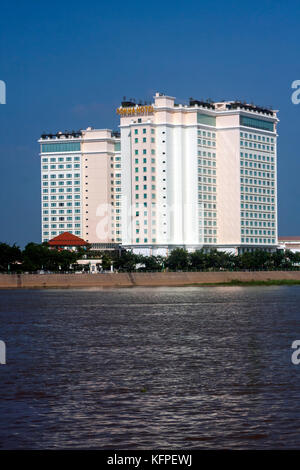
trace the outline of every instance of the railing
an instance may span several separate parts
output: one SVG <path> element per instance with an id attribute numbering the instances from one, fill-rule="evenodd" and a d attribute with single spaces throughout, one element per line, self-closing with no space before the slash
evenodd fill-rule
<path id="1" fill-rule="evenodd" d="M 176 270 L 140 270 L 124 271 L 121 269 L 117 270 L 116 268 L 112 273 L 110 270 L 104 271 L 98 271 L 94 272 L 86 271 L 47 271 L 41 272 L 37 271 L 16 273 L 18 272 L 4 271 L 0 272 L 0 274 L 11 275 L 37 275 L 60 274 L 99 274 L 122 273 L 164 273 L 162 272 L 171 273 L 179 272 L 182 273 L 205 272 L 209 273 L 212 272 L 220 272 L 224 273 L 229 272 L 300 272 L 300 267 L 296 267 L 294 268 L 268 268 L 264 269 L 260 268 L 250 269 L 224 269 L 220 268 L 202 269 Z"/>

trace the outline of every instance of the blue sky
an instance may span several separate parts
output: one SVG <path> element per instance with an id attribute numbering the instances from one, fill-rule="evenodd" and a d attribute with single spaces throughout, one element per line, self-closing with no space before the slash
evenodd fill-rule
<path id="1" fill-rule="evenodd" d="M 191 96 L 200 99 L 241 99 L 280 110 L 278 164 L 279 235 L 300 235 L 299 202 L 300 198 L 299 169 L 299 142 L 300 106 L 291 103 L 291 83 L 300 78 L 299 44 L 300 40 L 300 2 L 262 1 L 180 1 L 123 2 L 77 1 L 12 1 L 1 6 L 0 25 L 0 79 L 7 83 L 7 105 L 0 105 L 0 185 L 1 211 L 0 240 L 23 245 L 30 241 L 40 242 L 40 169 L 37 140 L 41 133 L 84 128 L 88 126 L 118 129 L 118 121 L 115 110 L 123 96 L 149 101 L 157 90 L 177 97 L 177 102 L 186 100 Z"/>

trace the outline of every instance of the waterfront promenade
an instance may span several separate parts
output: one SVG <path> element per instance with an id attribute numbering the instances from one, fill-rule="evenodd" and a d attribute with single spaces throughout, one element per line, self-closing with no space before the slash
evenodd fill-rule
<path id="1" fill-rule="evenodd" d="M 163 286 L 177 286 L 194 285 L 217 284 L 229 283 L 235 281 L 246 282 L 290 281 L 300 281 L 300 271 L 252 271 L 243 272 L 239 271 L 231 272 L 226 271 L 224 272 L 177 272 L 133 273 L 112 273 L 90 274 L 0 274 L 0 288 L 4 289 L 9 288 L 60 288 L 93 287 L 127 287 L 142 286 L 146 287 Z"/>

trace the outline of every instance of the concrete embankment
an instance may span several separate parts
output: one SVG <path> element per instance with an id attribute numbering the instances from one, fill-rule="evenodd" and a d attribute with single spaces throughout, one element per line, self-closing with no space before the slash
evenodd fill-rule
<path id="1" fill-rule="evenodd" d="M 94 274 L 22 274 L 0 275 L 0 288 L 61 288 L 104 287 L 127 287 L 142 286 L 146 287 L 157 286 L 175 286 L 228 283 L 236 281 L 243 282 L 300 281 L 300 271 L 262 271 L 258 272 L 191 272 L 137 273 L 116 273 Z"/>

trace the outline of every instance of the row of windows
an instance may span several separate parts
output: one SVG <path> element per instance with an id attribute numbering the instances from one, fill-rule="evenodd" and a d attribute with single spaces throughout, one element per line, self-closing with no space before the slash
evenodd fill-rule
<path id="1" fill-rule="evenodd" d="M 258 197 L 255 196 L 254 199 L 257 203 L 257 201 L 262 202 L 266 202 L 273 203 L 275 202 L 274 198 Z M 242 202 L 241 207 L 242 208 L 249 209 L 247 208 L 254 209 L 252 208 L 256 209 L 257 207 L 256 205 L 245 203 L 244 205 Z M 259 211 L 262 206 L 260 204 L 259 207 Z M 264 205 L 263 207 L 265 207 Z"/>
<path id="2" fill-rule="evenodd" d="M 198 194 L 198 200 L 205 200 L 216 201 L 216 196 L 214 195 L 207 194 L 203 193 L 205 194 Z"/>
<path id="3" fill-rule="evenodd" d="M 147 155 L 147 150 L 145 149 L 143 149 L 142 152 L 143 155 Z M 135 155 L 139 155 L 139 150 L 137 149 L 135 149 Z M 155 155 L 155 150 L 153 149 L 151 149 L 151 154 L 154 155 Z"/>
<path id="4" fill-rule="evenodd" d="M 203 242 L 206 243 L 212 243 L 216 244 L 217 243 L 217 239 L 215 238 L 208 237 L 210 238 L 204 237 Z M 202 239 L 200 239 L 200 243 L 202 243 Z"/>
<path id="5" fill-rule="evenodd" d="M 148 194 L 146 193 L 143 194 L 143 199 L 147 199 L 148 198 Z M 140 196 L 137 192 L 135 195 L 135 199 L 139 199 L 140 197 L 138 196 Z M 152 193 L 151 196 L 152 199 L 155 199 L 156 197 L 155 193 Z"/>
<path id="6" fill-rule="evenodd" d="M 214 147 L 216 146 L 216 142 L 214 141 L 202 139 L 198 139 L 198 144 L 199 146 L 210 147 Z"/>
<path id="7" fill-rule="evenodd" d="M 80 224 L 76 223 L 74 224 L 51 224 L 50 227 L 49 226 L 48 224 L 44 224 L 43 227 L 46 228 L 51 228 L 51 229 L 60 228 L 70 227 L 74 226 L 76 228 L 80 228 Z"/>
<path id="8" fill-rule="evenodd" d="M 57 179 L 72 178 L 72 177 L 76 178 L 80 178 L 80 173 L 76 173 L 74 174 L 50 174 L 50 179 Z M 44 174 L 43 177 L 43 179 L 48 179 L 49 177 L 49 175 L 48 174 Z"/>
<path id="9" fill-rule="evenodd" d="M 256 187 L 254 191 L 256 193 L 258 192 L 260 194 L 270 194 L 274 195 L 274 190 L 269 190 L 259 188 L 257 192 Z M 250 196 L 246 195 L 244 197 L 243 193 L 241 196 L 241 200 L 257 201 L 258 199 L 258 197 L 256 196 L 248 195 Z"/>
<path id="10" fill-rule="evenodd" d="M 52 222 L 60 221 L 58 222 L 65 221 L 73 221 L 73 218 L 69 216 L 70 217 L 66 217 L 62 216 L 60 217 L 51 217 L 50 220 Z M 44 217 L 43 220 L 43 222 L 47 222 L 49 221 L 49 217 Z M 75 217 L 74 219 L 75 221 L 79 221 L 82 219 L 79 217 Z"/>
<path id="11" fill-rule="evenodd" d="M 204 220 L 216 219 L 217 216 L 216 213 L 210 213 L 212 212 L 206 213 L 208 212 L 203 213 L 199 212 L 199 220 L 206 219 Z"/>
<path id="12" fill-rule="evenodd" d="M 248 127 L 251 127 L 265 130 L 273 132 L 274 130 L 274 123 L 272 122 L 260 119 L 243 116 L 241 114 L 240 119 L 240 125 Z"/>
<path id="13" fill-rule="evenodd" d="M 145 217 L 148 216 L 148 211 L 144 211 L 143 214 Z M 136 217 L 139 217 L 140 216 L 140 212 L 138 211 L 136 211 Z M 151 212 L 151 216 L 154 217 L 156 216 L 156 212 Z M 150 213 L 149 214 L 150 216 Z"/>
<path id="14" fill-rule="evenodd" d="M 245 209 L 248 208 L 252 210 L 260 210 L 266 211 L 275 210 L 274 207 L 275 206 L 271 206 L 252 204 L 241 204 L 241 208 L 244 208 L 245 205 Z M 274 202 L 274 198 L 273 201 L 271 202 Z"/>
<path id="15" fill-rule="evenodd" d="M 139 167 L 135 167 L 135 173 L 138 173 L 139 171 Z M 147 172 L 147 167 L 143 167 L 143 172 Z M 151 167 L 151 172 L 155 172 L 155 168 L 153 167 Z"/>
<path id="16" fill-rule="evenodd" d="M 240 146 L 243 147 L 247 147 L 256 149 L 256 148 L 260 150 L 265 150 L 270 152 L 274 152 L 274 146 L 271 146 L 263 144 L 258 144 L 246 141 L 242 141 L 241 139 L 240 144 Z"/>
<path id="17" fill-rule="evenodd" d="M 146 134 L 147 133 L 147 129 L 145 128 L 142 129 L 142 134 Z M 138 135 L 139 133 L 139 129 L 135 129 L 134 132 L 135 135 Z M 151 134 L 154 134 L 155 132 L 155 131 L 152 127 L 151 129 Z"/>
<path id="18" fill-rule="evenodd" d="M 216 204 L 206 203 L 202 203 L 200 204 L 199 205 L 199 206 L 202 210 L 202 208 L 207 209 L 211 209 L 215 210 L 216 208 Z"/>
<path id="19" fill-rule="evenodd" d="M 80 192 L 80 188 L 59 188 L 58 190 L 55 188 L 54 188 L 50 190 L 50 193 L 54 193 L 55 194 L 57 192 L 61 193 L 68 192 Z M 49 192 L 49 190 L 47 189 L 43 189 L 43 194 L 48 194 Z"/>
<path id="20" fill-rule="evenodd" d="M 198 152 L 198 156 L 202 156 L 210 158 L 214 158 L 214 159 L 216 158 L 216 154 L 212 152 L 210 152 L 199 150 Z"/>
<path id="21" fill-rule="evenodd" d="M 257 188 L 259 187 L 252 185 L 254 186 L 241 186 L 241 192 L 259 193 L 261 193 L 261 188 Z M 264 183 L 269 183 L 268 181 L 266 182 L 264 181 L 266 180 L 262 180 L 264 186 L 266 184 Z M 267 184 L 267 186 L 270 186 L 270 184 Z M 273 182 L 272 185 L 273 186 L 274 186 Z"/>
<path id="22" fill-rule="evenodd" d="M 49 163 L 62 162 L 76 162 L 80 161 L 80 157 L 79 156 L 76 156 L 72 157 L 53 157 L 49 158 L 45 157 L 42 158 L 42 162 L 44 163 L 51 162 Z"/>
<path id="23" fill-rule="evenodd" d="M 245 178 L 241 177 L 240 180 L 241 183 L 249 184 L 253 185 L 264 186 L 274 186 L 274 182 L 267 179 L 259 179 Z M 271 178 L 269 177 L 268 177 L 269 179 Z"/>
<path id="24" fill-rule="evenodd" d="M 214 229 L 215 230 L 209 229 L 204 229 L 202 232 L 202 229 L 199 229 L 199 233 L 201 236 L 203 232 L 205 236 L 206 235 L 216 235 L 217 233 L 218 232 Z"/>
<path id="25" fill-rule="evenodd" d="M 151 181 L 155 181 L 156 179 L 156 177 L 155 176 L 151 176 Z M 138 182 L 139 180 L 139 176 L 135 176 L 135 181 Z M 147 176 L 143 176 L 143 181 L 147 181 Z"/>
<path id="26" fill-rule="evenodd" d="M 139 189 L 143 190 L 147 190 L 147 184 L 143 185 L 143 186 L 141 189 L 140 187 L 139 185 L 135 185 L 135 189 L 136 191 L 141 190 Z M 156 189 L 156 186 L 155 185 L 151 185 L 151 189 L 154 190 Z M 150 187 L 149 188 L 150 190 Z"/>
<path id="27" fill-rule="evenodd" d="M 211 175 L 215 176 L 216 174 L 216 170 L 212 170 L 207 168 L 198 167 L 198 174 Z"/>
<path id="28" fill-rule="evenodd" d="M 259 227 L 264 227 L 275 228 L 275 223 L 273 222 L 267 221 L 269 222 L 263 221 L 256 221 L 242 220 L 241 223 L 242 226 Z"/>
<path id="29" fill-rule="evenodd" d="M 143 229 L 143 233 L 146 234 L 148 234 L 148 229 Z M 151 232 L 152 234 L 156 234 L 156 229 L 152 229 Z M 139 234 L 140 233 L 140 229 L 136 229 L 136 234 Z"/>
<path id="30" fill-rule="evenodd" d="M 244 218 L 265 219 L 275 219 L 275 215 L 268 212 L 251 212 L 247 213 L 241 212 L 241 217 Z"/>
<path id="31" fill-rule="evenodd" d="M 76 152 L 80 151 L 81 147 L 81 146 L 80 142 L 62 142 L 58 143 L 52 143 L 42 144 L 41 147 L 41 151 L 42 153 L 61 152 Z"/>
<path id="32" fill-rule="evenodd" d="M 145 219 L 143 221 L 136 219 L 135 220 L 135 224 L 139 226 L 140 224 L 141 226 L 143 222 L 143 225 L 148 225 L 148 221 L 149 220 Z M 156 220 L 153 220 L 152 223 L 152 225 L 156 225 Z"/>
<path id="33" fill-rule="evenodd" d="M 198 189 L 199 191 L 210 192 L 216 192 L 216 187 L 214 186 L 198 185 Z"/>
<path id="34" fill-rule="evenodd" d="M 261 161 L 274 162 L 274 157 L 273 157 L 262 155 L 246 153 L 241 152 L 240 154 L 241 158 L 256 160 Z"/>
<path id="35" fill-rule="evenodd" d="M 240 137 L 245 138 L 243 139 L 255 140 L 269 143 L 274 143 L 274 138 L 272 137 L 262 136 L 258 134 L 249 134 L 244 132 L 240 132 Z"/>
<path id="36" fill-rule="evenodd" d="M 198 165 L 214 167 L 216 167 L 216 161 L 212 161 L 203 159 L 198 159 Z"/>
<path id="37" fill-rule="evenodd" d="M 244 232 L 247 236 L 249 234 L 252 235 L 271 235 L 273 238 L 275 235 L 275 230 L 264 230 L 258 229 L 252 230 L 254 229 L 250 229 L 246 228 L 248 229 L 241 229 L 241 233 L 244 234 Z"/>
<path id="38" fill-rule="evenodd" d="M 198 182 L 201 182 L 211 184 L 216 184 L 216 180 L 215 178 L 211 178 L 207 177 L 198 176 Z"/>
<path id="39" fill-rule="evenodd" d="M 214 139 L 216 138 L 216 134 L 213 132 L 202 130 L 198 130 L 198 136 L 201 136 L 210 138 Z"/>
<path id="40" fill-rule="evenodd" d="M 81 183 L 77 181 L 73 181 L 69 180 L 70 181 L 54 181 L 50 182 L 50 184 L 46 181 L 45 180 L 42 184 L 43 187 L 54 186 L 70 186 L 75 185 L 75 186 L 80 184 Z"/>
<path id="41" fill-rule="evenodd" d="M 75 168 L 73 169 L 78 169 L 80 168 L 80 164 L 73 164 L 73 167 L 72 164 L 61 165 L 57 165 L 53 164 L 49 166 L 48 165 L 44 165 L 42 166 L 42 170 L 46 171 L 47 170 L 54 170 L 58 169 L 59 170 L 66 169 L 70 169 Z"/>
<path id="42" fill-rule="evenodd" d="M 208 220 L 199 220 L 199 226 L 215 226 L 217 225 L 216 221 Z"/>
<path id="43" fill-rule="evenodd" d="M 65 204 L 68 204 L 64 202 L 55 203 L 57 202 L 52 202 L 50 205 L 50 207 L 64 207 Z M 43 207 L 49 207 L 49 203 L 48 202 L 44 202 L 46 203 L 43 203 Z M 56 199 L 56 198 L 57 197 L 53 198 Z M 67 197 L 68 199 L 68 196 Z"/>
<path id="44" fill-rule="evenodd" d="M 241 161 L 241 167 L 245 167 L 245 174 L 248 174 L 248 168 L 261 169 L 273 172 L 275 171 L 273 165 L 257 163 L 255 162 Z M 250 169 L 249 174 L 252 174 L 252 172 Z M 243 171 L 243 168 L 241 168 L 241 171 Z"/>
<path id="45" fill-rule="evenodd" d="M 142 160 L 143 163 L 147 163 L 147 159 L 145 156 Z M 138 164 L 139 163 L 139 159 L 137 158 L 135 158 L 135 164 Z M 151 158 L 151 163 L 155 163 L 155 158 Z"/>
<path id="46" fill-rule="evenodd" d="M 147 142 L 147 138 L 145 137 L 143 137 L 141 141 L 141 142 L 145 143 Z M 151 137 L 151 143 L 155 143 L 155 138 L 153 137 Z M 139 138 L 135 138 L 134 141 L 135 143 L 139 143 Z"/>
<path id="47" fill-rule="evenodd" d="M 58 211 L 54 210 L 51 211 L 51 216 L 56 215 L 57 213 L 61 216 L 62 215 L 69 214 L 73 214 L 73 210 L 72 209 L 68 209 L 66 210 L 62 209 Z M 74 209 L 74 214 L 80 214 L 80 209 Z M 44 215 L 48 214 L 49 213 L 48 209 L 47 211 L 44 211 Z M 48 219 L 46 216 L 45 220 L 47 221 Z M 68 220 L 70 220 L 69 218 Z"/>
<path id="48" fill-rule="evenodd" d="M 64 232 L 62 231 L 58 232 L 56 231 L 52 231 L 51 233 L 51 237 L 53 237 L 62 233 Z M 81 231 L 80 230 L 76 230 L 73 232 L 72 233 L 79 236 L 81 235 Z M 43 237 L 47 237 L 49 236 L 49 232 L 48 231 L 44 231 L 46 232 L 43 232 Z M 45 240 L 43 241 L 47 241 L 49 240 Z"/>
<path id="49" fill-rule="evenodd" d="M 275 239 L 273 239 L 267 238 L 269 239 L 263 238 L 251 238 L 245 237 L 247 238 L 242 237 L 241 240 L 242 243 L 249 243 L 264 244 L 275 244 Z"/>
<path id="50" fill-rule="evenodd" d="M 52 196 L 50 198 L 52 200 L 57 200 L 55 199 L 64 200 L 71 200 L 73 199 L 73 195 L 71 195 L 67 194 L 69 195 Z M 74 195 L 74 199 L 80 199 L 80 195 Z M 43 196 L 43 199 L 48 200 L 49 198 L 48 196 Z M 68 203 L 65 204 L 68 205 Z M 76 201 L 75 204 L 76 206 Z M 72 204 L 71 202 L 70 204 Z"/>

